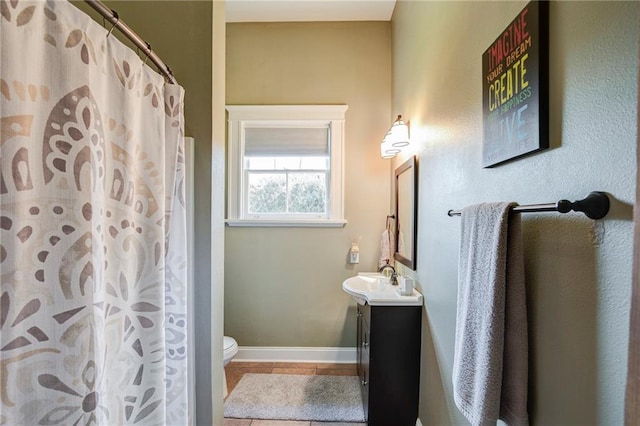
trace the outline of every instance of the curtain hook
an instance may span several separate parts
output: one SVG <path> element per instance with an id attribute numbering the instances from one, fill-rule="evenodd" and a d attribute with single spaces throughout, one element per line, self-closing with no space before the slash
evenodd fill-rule
<path id="1" fill-rule="evenodd" d="M 175 79 L 175 77 L 172 70 L 171 69 L 167 64 L 166 67 L 166 73 L 169 81 L 173 83 Z"/>
<path id="2" fill-rule="evenodd" d="M 116 19 L 116 20 L 113 24 L 106 37 L 108 38 L 111 34 L 114 28 L 115 28 L 119 21 L 119 15 L 115 10 L 111 10 L 112 14 L 112 17 Z"/>
<path id="3" fill-rule="evenodd" d="M 144 65 L 146 65 L 146 63 L 151 53 L 152 49 L 151 50 L 151 45 L 147 42 L 145 42 L 147 49 L 146 56 L 144 61 Z"/>

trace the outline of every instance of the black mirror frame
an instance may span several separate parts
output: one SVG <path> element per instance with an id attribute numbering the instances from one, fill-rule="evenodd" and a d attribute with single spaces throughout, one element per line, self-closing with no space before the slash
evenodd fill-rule
<path id="1" fill-rule="evenodd" d="M 396 220 L 395 233 L 396 249 L 394 255 L 394 259 L 404 265 L 416 271 L 417 266 L 417 226 L 418 184 L 417 161 L 416 156 L 412 156 L 395 170 L 395 214 Z M 397 248 L 399 240 L 399 230 L 400 226 L 398 206 L 398 176 L 406 172 L 411 173 L 411 180 L 413 183 L 413 206 L 411 206 L 412 218 L 411 217 L 413 231 L 410 236 L 412 244 L 411 247 L 411 258 L 408 258 L 398 253 Z"/>

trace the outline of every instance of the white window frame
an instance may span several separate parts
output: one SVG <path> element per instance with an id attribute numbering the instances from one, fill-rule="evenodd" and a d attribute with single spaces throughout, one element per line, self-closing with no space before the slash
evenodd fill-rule
<path id="1" fill-rule="evenodd" d="M 228 119 L 228 156 L 227 195 L 228 201 L 226 222 L 228 226 L 283 227 L 343 227 L 347 222 L 344 217 L 344 127 L 347 105 L 227 105 Z M 293 215 L 285 215 L 262 217 L 255 215 L 248 215 L 245 203 L 247 186 L 244 169 L 244 127 L 253 125 L 283 127 L 293 122 L 304 126 L 306 122 L 311 126 L 328 125 L 330 133 L 330 167 L 328 191 L 328 214 L 322 218 L 300 218 Z"/>

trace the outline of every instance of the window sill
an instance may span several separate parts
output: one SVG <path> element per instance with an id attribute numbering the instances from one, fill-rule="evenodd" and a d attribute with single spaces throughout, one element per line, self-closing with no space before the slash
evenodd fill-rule
<path id="1" fill-rule="evenodd" d="M 229 227 L 335 227 L 333 228 L 343 227 L 347 224 L 347 220 L 263 220 L 241 219 L 226 219 L 225 222 Z"/>

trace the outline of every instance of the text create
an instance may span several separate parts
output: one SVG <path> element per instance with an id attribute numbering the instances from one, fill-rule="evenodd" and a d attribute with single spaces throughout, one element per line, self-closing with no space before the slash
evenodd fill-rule
<path id="1" fill-rule="evenodd" d="M 518 60 L 504 73 L 492 83 L 489 86 L 488 96 L 489 110 L 492 111 L 509 101 L 515 95 L 519 93 L 529 85 L 526 76 L 527 72 L 526 65 L 526 60 L 529 58 L 527 53 Z"/>

